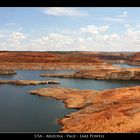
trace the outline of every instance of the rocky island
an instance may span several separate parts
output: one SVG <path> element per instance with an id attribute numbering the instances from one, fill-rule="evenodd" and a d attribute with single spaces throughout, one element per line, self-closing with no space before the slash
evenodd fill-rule
<path id="1" fill-rule="evenodd" d="M 19 85 L 32 85 L 45 84 L 61 84 L 57 81 L 43 81 L 29 80 L 0 80 L 0 84 L 6 84 Z"/>
<path id="2" fill-rule="evenodd" d="M 58 120 L 58 122 L 62 124 L 62 128 L 60 132 L 109 132 L 107 133 L 114 132 L 140 132 L 140 107 L 139 109 L 140 103 L 140 85 L 135 87 L 119 88 L 107 90 L 100 91 L 92 90 L 81 90 L 77 89 L 61 88 L 62 87 L 56 88 L 44 88 L 30 91 L 29 93 L 34 94 L 41 96 L 47 96 L 56 98 L 64 101 L 66 105 L 67 108 L 74 108 L 78 109 L 77 112 L 72 113 L 67 115 L 63 118 Z"/>
<path id="3" fill-rule="evenodd" d="M 0 69 L 0 75 L 15 75 L 17 73 L 13 70 L 3 69 Z"/>

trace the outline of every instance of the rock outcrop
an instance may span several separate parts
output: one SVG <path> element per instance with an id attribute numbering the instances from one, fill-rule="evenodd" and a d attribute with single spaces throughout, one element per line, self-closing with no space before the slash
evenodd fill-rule
<path id="1" fill-rule="evenodd" d="M 58 120 L 58 122 L 62 124 L 62 128 L 60 132 L 95 132 L 93 133 L 100 132 L 109 132 L 107 133 L 114 132 L 140 132 L 140 85 L 135 87 L 120 88 L 114 89 L 101 91 L 89 90 L 68 89 L 64 88 L 44 88 L 30 91 L 29 93 L 34 94 L 41 96 L 47 96 L 52 97 L 63 100 L 66 104 L 66 107 L 71 108 L 75 108 L 79 109 L 75 112 L 67 115 L 63 118 Z"/>
<path id="2" fill-rule="evenodd" d="M 0 75 L 15 75 L 17 73 L 13 70 L 1 69 L 0 70 Z"/>
<path id="3" fill-rule="evenodd" d="M 74 73 L 62 74 L 42 74 L 39 76 L 44 77 L 51 77 L 68 78 L 85 78 L 89 79 L 104 80 L 140 80 L 140 68 L 121 68 L 119 69 L 100 69 L 88 70 L 84 70 L 78 71 Z"/>
<path id="4" fill-rule="evenodd" d="M 57 81 L 42 81 L 28 80 L 0 80 L 0 84 L 7 84 L 20 85 L 32 85 L 45 84 L 61 84 Z"/>
<path id="5" fill-rule="evenodd" d="M 67 108 L 83 108 L 85 106 L 85 102 L 87 102 L 86 104 L 90 102 L 90 100 L 88 100 L 91 96 L 93 99 L 94 95 L 93 93 L 97 93 L 97 91 L 95 90 L 89 91 L 91 90 L 83 90 L 83 91 L 81 90 L 69 88 L 55 87 L 57 88 L 43 88 L 36 90 L 29 91 L 29 93 L 36 94 L 40 96 L 47 96 L 54 97 L 54 98 L 63 100 L 65 103 Z"/>

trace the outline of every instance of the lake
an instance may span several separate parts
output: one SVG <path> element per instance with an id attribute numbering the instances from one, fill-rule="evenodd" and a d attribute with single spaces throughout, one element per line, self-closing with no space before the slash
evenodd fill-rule
<path id="1" fill-rule="evenodd" d="M 125 64 L 114 64 L 112 65 L 117 66 L 125 68 L 140 68 L 140 66 L 131 65 Z"/>
<path id="2" fill-rule="evenodd" d="M 103 80 L 79 79 L 58 78 L 48 77 L 41 77 L 38 75 L 45 73 L 58 73 L 73 72 L 71 71 L 65 71 L 59 70 L 55 71 L 47 70 L 17 70 L 17 75 L 13 76 L 0 76 L 0 80 L 56 80 L 60 81 L 61 85 L 45 85 L 27 86 L 7 85 L 9 84 L 1 85 L 0 86 L 0 132 L 57 132 L 61 129 L 61 125 L 57 123 L 57 119 L 61 118 L 70 113 L 76 111 L 76 109 L 68 109 L 64 107 L 64 103 L 62 101 L 54 99 L 55 98 L 46 97 L 42 97 L 35 95 L 29 94 L 28 91 L 35 89 L 49 87 L 57 86 L 61 86 L 70 88 L 87 89 L 93 89 L 98 90 L 109 89 L 113 88 L 130 86 L 139 85 L 139 81 L 107 81 Z"/>

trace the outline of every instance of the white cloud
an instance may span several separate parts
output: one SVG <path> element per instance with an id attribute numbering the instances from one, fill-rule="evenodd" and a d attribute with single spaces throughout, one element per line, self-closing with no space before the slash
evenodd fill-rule
<path id="1" fill-rule="evenodd" d="M 14 32 L 10 34 L 9 42 L 10 40 L 11 42 L 16 44 L 20 44 L 21 41 L 25 39 L 26 39 L 26 35 L 21 32 Z"/>
<path id="2" fill-rule="evenodd" d="M 49 40 L 60 40 L 58 39 L 62 40 L 60 39 L 66 39 L 66 37 L 60 34 L 54 33 L 50 33 L 48 36 Z"/>
<path id="3" fill-rule="evenodd" d="M 140 44 L 140 30 L 136 30 L 133 28 L 128 28 L 126 32 L 125 31 L 125 36 L 128 40 L 129 38 L 129 41 L 135 42 L 139 42 Z"/>
<path id="4" fill-rule="evenodd" d="M 114 34 L 107 35 L 109 34 L 105 35 L 102 36 L 104 41 L 118 41 L 120 39 L 119 35 L 114 33 Z"/>
<path id="5" fill-rule="evenodd" d="M 0 38 L 3 37 L 3 34 L 0 33 Z"/>
<path id="6" fill-rule="evenodd" d="M 29 51 L 76 51 L 74 50 L 81 51 L 140 51 L 140 29 L 135 26 L 127 25 L 127 24 L 123 26 L 126 27 L 123 33 L 118 34 L 114 32 L 109 31 L 110 27 L 106 25 L 102 26 L 88 25 L 78 29 L 74 31 L 75 32 L 69 30 L 65 31 L 61 30 L 56 32 L 49 33 L 45 35 L 41 35 L 34 36 L 28 35 L 28 39 L 26 34 L 22 32 L 18 31 L 12 32 L 0 32 L 0 33 L 5 36 L 0 38 L 0 49 L 8 50 Z"/>
<path id="7" fill-rule="evenodd" d="M 0 45 L 1 48 L 4 48 L 6 44 L 7 43 L 1 42 Z"/>
<path id="8" fill-rule="evenodd" d="M 26 38 L 26 36 L 21 32 L 14 32 L 9 36 L 14 40 L 22 40 Z"/>
<path id="9" fill-rule="evenodd" d="M 1 31 L 0 32 L 0 38 L 5 38 L 7 36 L 6 33 L 7 32 Z"/>
<path id="10" fill-rule="evenodd" d="M 132 27 L 128 24 L 125 24 L 124 26 L 125 28 L 129 28 Z"/>
<path id="11" fill-rule="evenodd" d="M 41 50 L 39 49 L 44 50 L 52 50 L 50 51 L 54 50 L 55 51 L 61 49 L 59 50 L 63 50 L 65 47 L 67 51 L 68 48 L 66 47 L 70 45 L 68 44 L 72 44 L 74 40 L 73 41 L 72 37 L 56 33 L 51 33 L 46 36 L 44 36 L 38 39 L 32 40 L 32 42 L 28 47 L 28 49 L 31 45 L 33 48 L 33 45 L 36 50 Z"/>
<path id="12" fill-rule="evenodd" d="M 124 18 L 128 17 L 128 13 L 129 12 L 125 11 L 120 15 L 118 15 L 118 17 L 123 18 Z"/>
<path id="13" fill-rule="evenodd" d="M 128 17 L 128 13 L 129 12 L 125 11 L 123 13 L 114 17 L 107 17 L 101 18 L 106 21 L 117 22 L 122 22 Z"/>
<path id="14" fill-rule="evenodd" d="M 38 39 L 34 40 L 28 45 L 27 50 L 31 50 L 42 51 L 76 51 L 74 50 L 83 51 L 134 51 L 138 51 L 140 46 L 140 31 L 139 31 L 134 28 L 126 28 L 126 31 L 122 34 L 121 35 L 114 33 L 110 33 L 110 34 L 105 31 L 107 31 L 109 27 L 105 26 L 97 26 L 99 27 L 92 25 L 84 27 L 83 27 L 79 29 L 81 32 L 80 36 L 77 31 L 77 36 L 73 36 L 69 31 L 68 34 L 64 33 L 66 34 L 51 33 Z M 89 34 L 90 33 L 88 36 L 84 34 L 87 30 Z"/>
<path id="15" fill-rule="evenodd" d="M 117 22 L 122 22 L 124 19 L 116 17 L 115 18 L 111 17 L 106 17 L 102 19 L 106 21 Z"/>
<path id="16" fill-rule="evenodd" d="M 97 35 L 94 30 L 94 33 L 95 34 L 89 34 L 89 36 L 84 36 L 85 32 L 81 32 L 80 36 L 79 36 L 77 31 L 77 36 L 70 35 L 70 31 L 68 34 L 61 34 L 51 33 L 36 40 L 33 40 L 31 45 L 30 43 L 29 47 L 28 45 L 28 49 L 34 48 L 34 50 L 39 51 L 37 50 L 47 51 L 45 50 L 52 51 L 61 51 L 59 50 L 66 51 L 76 51 L 74 50 L 83 51 L 88 51 L 86 50 L 95 51 L 100 51 L 104 50 L 111 51 L 113 48 L 114 50 L 114 43 L 116 43 L 115 47 L 118 47 L 117 41 L 118 42 L 120 43 L 120 36 L 117 34 L 102 34 L 102 33 L 107 31 L 109 27 L 107 26 L 102 26 L 98 27 L 94 26 L 94 27 L 98 32 L 98 34 Z M 91 26 L 86 26 L 89 27 L 93 27 L 93 25 Z M 85 28 L 87 27 L 83 27 L 81 28 Z"/>
<path id="17" fill-rule="evenodd" d="M 86 27 L 82 27 L 80 30 L 81 32 L 86 33 L 97 34 L 106 32 L 109 28 L 109 26 L 102 26 L 98 27 L 93 25 L 89 25 Z"/>
<path id="18" fill-rule="evenodd" d="M 88 13 L 83 12 L 78 9 L 79 8 L 75 8 L 67 7 L 68 8 L 62 7 L 50 7 L 46 8 L 42 8 L 42 12 L 48 15 L 57 16 L 76 16 L 77 17 L 88 16 Z"/>

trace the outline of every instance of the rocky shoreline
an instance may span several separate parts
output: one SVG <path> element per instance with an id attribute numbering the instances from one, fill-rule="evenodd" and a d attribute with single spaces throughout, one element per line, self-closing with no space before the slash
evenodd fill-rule
<path id="1" fill-rule="evenodd" d="M 6 84 L 19 85 L 32 85 L 45 84 L 61 84 L 57 81 L 43 81 L 29 80 L 0 80 L 0 84 Z"/>
<path id="2" fill-rule="evenodd" d="M 140 132 L 140 86 L 135 87 L 131 87 L 111 89 L 107 89 L 102 91 L 92 90 L 83 90 L 67 88 L 58 87 L 50 88 L 45 88 L 29 91 L 29 93 L 38 95 L 43 96 L 53 97 L 60 100 L 63 100 L 67 108 L 79 109 L 75 112 L 67 115 L 63 118 L 58 120 L 63 126 L 60 132 L 125 132 Z M 65 74 L 43 74 L 39 76 L 46 77 L 79 78 L 83 78 L 101 80 L 140 80 L 140 68 L 121 68 L 105 62 L 110 61 L 115 61 L 120 63 L 129 62 L 133 62 L 130 64 L 140 64 L 140 53 L 111 53 L 81 52 L 18 52 L 12 52 L 4 51 L 0 53 L 0 74 L 13 74 L 11 75 L 17 74 L 13 71 L 18 69 L 43 70 L 76 70 L 76 72 Z M 49 84 L 59 84 L 59 81 L 45 81 L 23 80 L 0 80 L 0 84 L 26 85 Z"/>
<path id="3" fill-rule="evenodd" d="M 0 75 L 15 75 L 17 73 L 13 70 L 7 69 L 0 69 Z"/>
<path id="4" fill-rule="evenodd" d="M 42 74 L 39 76 L 44 77 L 51 77 L 68 78 L 83 78 L 88 79 L 105 80 L 140 80 L 140 68 L 120 68 L 118 69 L 98 69 L 88 70 L 84 70 L 78 71 L 74 73 L 62 74 Z"/>
<path id="5" fill-rule="evenodd" d="M 136 87 L 119 88 L 107 90 L 100 91 L 92 90 L 82 90 L 76 89 L 60 88 L 62 87 L 56 88 L 44 88 L 30 91 L 29 93 L 34 94 L 41 96 L 45 96 L 52 97 L 56 98 L 65 102 L 67 108 L 74 108 L 79 109 L 78 111 L 67 115 L 63 118 L 58 120 L 58 122 L 62 124 L 62 128 L 60 132 L 98 132 L 103 132 L 108 133 L 113 132 L 117 133 L 118 132 L 140 132 L 140 107 L 139 109 L 140 103 L 140 86 L 134 86 Z"/>

